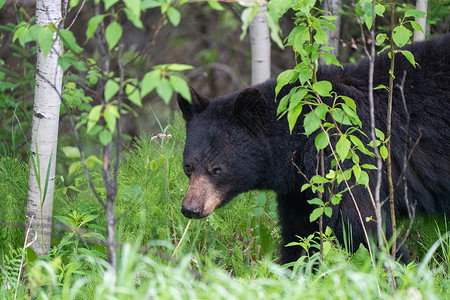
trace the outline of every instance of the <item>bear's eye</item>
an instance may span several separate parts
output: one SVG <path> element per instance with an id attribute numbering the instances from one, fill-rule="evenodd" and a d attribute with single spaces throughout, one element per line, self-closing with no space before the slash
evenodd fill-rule
<path id="1" fill-rule="evenodd" d="M 187 176 L 190 177 L 192 170 L 190 165 L 186 164 L 184 167 L 184 171 Z"/>
<path id="2" fill-rule="evenodd" d="M 214 168 L 213 170 L 213 174 L 216 175 L 221 175 L 222 171 L 220 168 Z"/>

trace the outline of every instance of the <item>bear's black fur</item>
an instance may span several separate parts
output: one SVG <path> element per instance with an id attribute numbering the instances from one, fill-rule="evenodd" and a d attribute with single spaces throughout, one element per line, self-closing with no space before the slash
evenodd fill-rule
<path id="1" fill-rule="evenodd" d="M 289 132 L 286 116 L 277 121 L 275 94 L 275 79 L 261 84 L 211 100 L 201 96 L 191 89 L 192 104 L 178 96 L 178 102 L 186 122 L 187 137 L 184 154 L 184 168 L 191 181 L 182 205 L 182 213 L 189 218 L 202 218 L 212 213 L 215 208 L 225 204 L 240 193 L 255 189 L 270 189 L 277 193 L 279 220 L 284 244 L 297 240 L 296 236 L 306 236 L 319 229 L 316 222 L 309 222 L 309 216 L 314 207 L 306 201 L 316 197 L 309 189 L 300 193 L 300 189 L 306 181 L 302 174 L 298 174 L 297 167 L 310 179 L 315 173 L 317 165 L 317 152 L 314 145 L 314 136 L 306 137 L 301 126 L 295 126 L 292 136 Z M 399 88 L 394 89 L 392 120 L 392 156 L 396 211 L 397 215 L 405 215 L 407 211 L 403 185 L 398 183 L 405 155 L 406 142 L 408 153 L 412 151 L 406 171 L 407 189 L 409 201 L 416 204 L 416 213 L 435 214 L 450 213 L 450 34 L 436 39 L 410 45 L 404 48 L 413 53 L 419 66 L 415 68 L 400 54 L 396 55 L 395 74 L 395 84 L 399 85 L 405 73 L 404 94 L 409 117 L 409 124 Z M 362 122 L 362 130 L 369 134 L 370 124 L 368 97 L 368 81 L 369 59 L 364 59 L 357 65 L 345 65 L 343 69 L 333 66 L 319 66 L 317 79 L 330 81 L 336 94 L 351 97 L 356 102 L 358 114 Z M 324 225 L 331 227 L 339 240 L 343 243 L 343 226 L 351 229 L 354 250 L 358 249 L 360 243 L 366 243 L 359 218 L 352 200 L 346 191 L 339 205 L 334 206 L 331 218 L 324 218 Z M 390 61 L 386 52 L 375 58 L 374 86 L 383 85 L 388 86 Z M 376 127 L 385 132 L 386 128 L 387 91 L 377 89 L 374 96 L 376 109 Z M 352 190 L 364 219 L 371 216 L 376 216 L 367 192 L 362 186 L 356 186 Z M 281 263 L 295 261 L 300 255 L 300 247 L 283 247 Z M 380 199 L 386 199 L 388 192 L 387 181 L 384 175 Z M 374 190 L 376 172 L 369 169 L 370 185 Z M 361 163 L 375 163 L 374 159 L 361 154 Z M 288 93 L 291 86 L 286 86 L 280 93 L 278 100 Z M 376 222 L 370 221 L 365 224 L 373 232 L 376 227 Z M 386 221 L 387 237 L 391 237 L 388 217 Z M 371 139 L 360 136 L 367 145 Z M 303 116 L 299 116 L 298 124 L 303 124 Z M 384 205 L 384 213 L 389 212 L 388 205 Z M 328 152 L 327 168 L 331 157 Z"/>

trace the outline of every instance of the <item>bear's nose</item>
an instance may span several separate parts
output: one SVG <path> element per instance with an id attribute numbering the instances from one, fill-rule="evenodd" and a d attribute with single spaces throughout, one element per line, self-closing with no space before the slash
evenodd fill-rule
<path id="1" fill-rule="evenodd" d="M 201 218 L 201 210 L 197 207 L 192 206 L 188 206 L 182 205 L 181 211 L 184 216 L 191 219 L 197 219 Z"/>

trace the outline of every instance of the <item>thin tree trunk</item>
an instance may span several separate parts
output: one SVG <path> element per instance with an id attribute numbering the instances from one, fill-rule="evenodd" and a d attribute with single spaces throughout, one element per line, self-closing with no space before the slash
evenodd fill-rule
<path id="1" fill-rule="evenodd" d="M 260 2 L 260 8 L 258 13 L 252 21 L 250 28 L 251 55 L 252 61 L 251 83 L 254 85 L 265 81 L 269 79 L 271 75 L 270 73 L 271 43 L 269 31 L 266 20 L 267 6 L 267 1 L 265 0 Z"/>
<path id="2" fill-rule="evenodd" d="M 39 47 L 37 47 L 37 58 L 35 92 L 32 126 L 30 170 L 28 189 L 27 212 L 28 217 L 34 216 L 31 226 L 33 230 L 31 234 L 37 234 L 37 241 L 31 247 L 39 257 L 49 252 L 50 247 L 53 201 L 57 147 L 61 89 L 63 72 L 58 65 L 58 57 L 62 51 L 61 42 L 55 33 L 52 48 L 46 58 Z M 36 0 L 36 25 L 43 26 L 61 21 L 61 0 Z M 34 239 L 29 236 L 29 240 Z"/>
<path id="3" fill-rule="evenodd" d="M 420 24 L 424 32 L 416 31 L 415 29 L 414 33 L 414 37 L 413 40 L 416 41 L 421 41 L 425 40 L 426 25 L 427 16 L 425 15 L 424 17 L 416 19 L 415 21 Z M 416 0 L 416 9 L 420 11 L 427 12 L 428 0 Z"/>
<path id="4" fill-rule="evenodd" d="M 339 51 L 340 30 L 341 20 L 341 16 L 339 15 L 339 11 L 342 7 L 342 0 L 325 0 L 323 3 L 323 11 L 330 12 L 332 16 L 336 17 L 336 21 L 334 24 L 337 30 L 327 30 L 328 40 L 328 46 L 335 48 L 332 50 L 329 52 L 334 55 L 338 59 Z"/>

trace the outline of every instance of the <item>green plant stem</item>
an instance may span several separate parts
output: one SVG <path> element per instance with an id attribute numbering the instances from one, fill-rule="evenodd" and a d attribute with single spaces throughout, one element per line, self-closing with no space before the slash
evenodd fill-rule
<path id="1" fill-rule="evenodd" d="M 392 233 L 393 238 L 391 252 L 393 259 L 395 259 L 396 249 L 396 235 L 397 237 L 396 228 L 395 208 L 394 197 L 394 189 L 392 177 L 392 168 L 391 145 L 391 140 L 392 114 L 392 106 L 393 92 L 394 86 L 393 86 L 395 66 L 395 55 L 394 42 L 392 36 L 393 36 L 394 24 L 395 20 L 394 16 L 395 10 L 395 1 L 392 1 L 391 5 L 391 22 L 392 30 L 390 42 L 391 64 L 390 68 L 389 89 L 388 99 L 387 122 L 387 134 L 386 132 L 387 140 L 386 147 L 388 151 L 387 165 L 389 192 L 390 215 L 391 219 Z"/>
<path id="2" fill-rule="evenodd" d="M 20 263 L 19 272 L 17 280 L 16 289 L 14 296 L 14 300 L 18 299 L 17 298 L 17 294 L 22 271 L 23 264 L 25 259 L 25 254 L 27 246 L 28 247 L 32 244 L 37 240 L 37 235 L 35 231 L 33 242 L 32 240 L 29 244 L 28 242 L 28 238 L 31 230 L 36 231 L 33 229 L 31 229 L 32 223 L 34 216 L 33 214 L 30 218 L 29 224 L 27 230 L 25 237 L 24 245 L 22 251 L 22 257 Z"/>
<path id="3" fill-rule="evenodd" d="M 192 221 L 192 219 L 189 219 L 189 221 L 184 231 L 182 236 L 173 253 L 171 257 L 172 258 L 174 257 L 185 236 Z"/>
<path id="4" fill-rule="evenodd" d="M 320 257 L 321 263 L 323 260 L 323 246 L 324 242 L 323 235 L 323 213 L 322 213 L 319 218 L 319 225 L 320 245 Z M 321 150 L 320 151 L 320 162 L 321 176 L 324 177 L 325 177 L 325 172 L 324 157 L 324 153 L 323 149 Z M 323 193 L 320 193 L 319 191 L 319 200 L 320 198 L 323 202 Z"/>
<path id="5" fill-rule="evenodd" d="M 173 231 L 175 244 L 178 246 L 176 231 L 173 213 L 173 208 L 171 198 L 171 193 L 169 185 L 169 175 L 167 159 L 166 152 L 165 142 L 164 140 L 162 141 L 163 145 L 163 151 L 165 159 L 164 159 L 165 179 L 170 209 L 172 222 Z"/>

